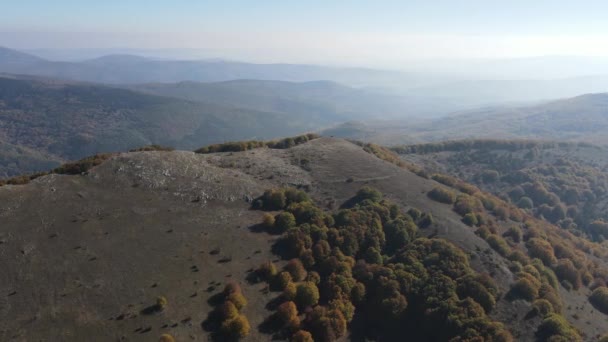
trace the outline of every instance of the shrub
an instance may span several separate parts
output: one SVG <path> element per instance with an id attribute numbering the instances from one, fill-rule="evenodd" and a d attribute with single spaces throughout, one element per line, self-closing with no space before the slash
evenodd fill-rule
<path id="1" fill-rule="evenodd" d="M 263 209 L 268 210 L 280 210 L 286 207 L 287 201 L 284 191 L 280 189 L 274 189 L 265 191 L 261 198 L 262 202 Z"/>
<path id="2" fill-rule="evenodd" d="M 241 292 L 233 292 L 228 295 L 226 299 L 234 304 L 234 305 L 239 311 L 248 304 L 246 299 Z"/>
<path id="3" fill-rule="evenodd" d="M 296 221 L 294 215 L 288 212 L 283 212 L 279 214 L 278 214 L 275 219 L 275 231 L 278 233 L 283 233 L 292 228 L 296 226 Z"/>
<path id="4" fill-rule="evenodd" d="M 299 307 L 303 308 L 316 305 L 318 303 L 320 295 L 319 296 L 319 291 L 317 287 L 314 283 L 310 282 L 307 282 L 297 285 L 296 290 L 296 302 Z"/>
<path id="5" fill-rule="evenodd" d="M 580 274 L 578 270 L 574 265 L 571 260 L 567 259 L 560 259 L 555 269 L 555 273 L 558 278 L 562 281 L 568 281 L 572 285 L 575 290 L 581 287 L 582 283 Z"/>
<path id="6" fill-rule="evenodd" d="M 590 296 L 589 300 L 594 307 L 598 310 L 605 314 L 608 314 L 608 287 L 603 287 L 603 286 L 595 289 Z"/>
<path id="7" fill-rule="evenodd" d="M 218 309 L 221 316 L 224 321 L 233 319 L 238 317 L 239 313 L 239 311 L 232 301 L 225 301 Z"/>
<path id="8" fill-rule="evenodd" d="M 243 315 L 239 315 L 238 317 L 227 321 L 223 321 L 221 329 L 224 334 L 233 338 L 242 338 L 248 336 L 250 331 L 250 325 L 248 319 Z"/>
<path id="9" fill-rule="evenodd" d="M 158 310 L 162 310 L 167 306 L 168 302 L 166 298 L 167 297 L 162 296 L 158 296 L 156 300 L 156 307 Z"/>
<path id="10" fill-rule="evenodd" d="M 532 209 L 534 206 L 534 204 L 531 198 L 527 197 L 521 197 L 517 203 L 517 206 L 522 209 Z"/>
<path id="11" fill-rule="evenodd" d="M 518 243 L 522 240 L 523 236 L 523 232 L 522 232 L 521 228 L 520 228 L 516 226 L 511 226 L 503 235 L 506 237 L 510 237 L 514 242 Z"/>
<path id="12" fill-rule="evenodd" d="M 230 282 L 226 284 L 226 285 L 223 292 L 225 296 L 227 296 L 233 293 L 240 293 L 242 292 L 240 287 L 237 283 L 233 282 Z"/>
<path id="13" fill-rule="evenodd" d="M 357 202 L 361 202 L 365 200 L 369 200 L 373 202 L 378 202 L 382 199 L 382 195 L 383 196 L 381 192 L 377 190 L 367 186 L 360 188 L 355 197 Z"/>
<path id="14" fill-rule="evenodd" d="M 510 213 L 509 209 L 506 206 L 502 205 L 498 205 L 500 206 L 496 206 L 494 210 L 494 215 L 499 219 L 503 221 L 505 221 L 510 217 Z"/>
<path id="15" fill-rule="evenodd" d="M 107 153 L 105 154 L 99 154 L 82 159 L 76 162 L 70 163 L 65 164 L 57 168 L 52 171 L 53 173 L 62 174 L 66 174 L 75 175 L 87 172 L 94 167 L 100 165 L 114 155 Z"/>
<path id="16" fill-rule="evenodd" d="M 510 292 L 511 297 L 523 299 L 528 301 L 532 301 L 538 297 L 538 287 L 533 284 L 529 279 L 525 278 L 519 278 L 512 286 Z"/>
<path id="17" fill-rule="evenodd" d="M 557 262 L 552 246 L 546 241 L 539 238 L 530 238 L 526 244 L 529 252 L 530 257 L 540 259 L 545 265 L 550 266 Z"/>
<path id="18" fill-rule="evenodd" d="M 300 330 L 294 334 L 289 341 L 294 342 L 314 342 L 313 338 L 310 332 L 304 330 Z"/>
<path id="19" fill-rule="evenodd" d="M 258 269 L 257 270 L 257 275 L 266 281 L 270 281 L 271 280 L 277 275 L 277 271 L 276 267 L 273 262 L 269 261 L 262 263 Z"/>
<path id="20" fill-rule="evenodd" d="M 265 213 L 263 217 L 263 221 L 262 225 L 268 230 L 272 232 L 275 224 L 275 218 L 272 214 L 266 213 Z"/>
<path id="21" fill-rule="evenodd" d="M 437 187 L 433 189 L 428 193 L 428 197 L 438 202 L 446 204 L 452 204 L 455 202 L 456 198 L 455 194 L 453 192 L 442 187 Z"/>
<path id="22" fill-rule="evenodd" d="M 170 147 L 168 147 L 156 144 L 151 144 L 153 145 L 148 145 L 134 149 L 129 150 L 129 152 L 135 152 L 154 151 L 164 151 L 168 152 L 170 151 L 174 151 L 174 148 Z"/>
<path id="23" fill-rule="evenodd" d="M 499 236 L 495 234 L 490 234 L 486 239 L 486 240 L 492 249 L 493 249 L 502 256 L 507 256 L 510 252 L 510 248 L 504 239 Z"/>
<path id="24" fill-rule="evenodd" d="M 554 313 L 554 309 L 552 305 L 548 300 L 542 299 L 538 299 L 533 302 L 533 308 L 534 312 L 542 317 L 545 317 L 549 315 Z"/>
<path id="25" fill-rule="evenodd" d="M 481 173 L 481 178 L 484 183 L 492 183 L 497 182 L 500 176 L 498 171 L 494 170 L 486 170 Z"/>
<path id="26" fill-rule="evenodd" d="M 175 340 L 171 335 L 167 334 L 162 334 L 159 339 L 159 342 L 175 342 Z"/>
<path id="27" fill-rule="evenodd" d="M 555 314 L 551 314 L 542 321 L 536 332 L 536 336 L 539 341 L 567 341 L 572 342 L 583 341 L 578 333 L 562 316 Z"/>
<path id="28" fill-rule="evenodd" d="M 468 213 L 463 217 L 462 222 L 471 227 L 478 225 L 478 221 L 477 216 L 473 213 Z"/>
<path id="29" fill-rule="evenodd" d="M 462 216 L 464 216 L 469 213 L 481 212 L 483 206 L 479 200 L 475 197 L 463 194 L 459 196 L 454 204 L 454 211 L 455 211 Z"/>

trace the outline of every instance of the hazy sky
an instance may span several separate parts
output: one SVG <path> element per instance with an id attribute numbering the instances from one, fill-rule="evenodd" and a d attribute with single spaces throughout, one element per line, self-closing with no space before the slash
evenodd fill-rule
<path id="1" fill-rule="evenodd" d="M 208 49 L 220 57 L 260 61 L 339 63 L 374 65 L 398 65 L 408 60 L 432 58 L 499 58 L 550 55 L 608 56 L 608 1 L 480 0 L 373 1 L 343 0 L 241 0 L 102 0 L 1 0 L 2 4 L 0 14 L 0 45 L 21 49 L 42 48 L 195 48 Z"/>

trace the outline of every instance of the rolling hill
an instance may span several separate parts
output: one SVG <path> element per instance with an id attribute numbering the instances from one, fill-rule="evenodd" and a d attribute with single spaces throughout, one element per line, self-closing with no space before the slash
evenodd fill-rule
<path id="1" fill-rule="evenodd" d="M 583 95 L 571 98 L 552 101 L 532 106 L 504 107 L 491 107 L 455 113 L 446 117 L 423 121 L 402 120 L 395 122 L 362 122 L 355 124 L 341 124 L 325 131 L 325 134 L 349 138 L 361 138 L 386 145 L 394 145 L 465 139 L 537 139 L 555 141 L 578 141 L 601 144 L 608 144 L 608 138 L 604 132 L 608 126 L 608 92 Z"/>
<path id="2" fill-rule="evenodd" d="M 65 341 L 150 340 L 167 333 L 179 340 L 226 340 L 231 337 L 254 341 L 314 336 L 315 341 L 350 340 L 393 340 L 407 336 L 434 341 L 478 338 L 497 341 L 593 340 L 606 332 L 604 308 L 589 294 L 603 291 L 608 272 L 605 247 L 576 237 L 551 224 L 510 209 L 513 214 L 505 218 L 499 212 L 509 205 L 464 183 L 443 185 L 425 176 L 415 165 L 405 164 L 387 150 L 373 145 L 358 145 L 339 139 L 319 138 L 286 149 L 260 148 L 240 152 L 200 154 L 182 151 L 148 151 L 116 154 L 101 164 L 76 175 L 51 174 L 34 179 L 29 184 L 0 186 L 2 227 L 0 265 L 8 277 L 0 277 L 0 288 L 4 293 L 0 315 L 0 337 L 4 340 L 39 340 L 51 335 Z M 433 194 L 438 187 L 459 197 L 453 205 L 439 202 Z M 466 210 L 471 210 L 485 221 L 476 225 L 467 220 Z M 568 284 L 573 277 L 582 281 Z"/>
<path id="3" fill-rule="evenodd" d="M 421 115 L 427 112 L 421 108 L 417 111 L 412 108 L 415 104 L 410 99 L 346 86 L 334 82 L 320 81 L 298 83 L 281 81 L 255 80 L 236 80 L 224 82 L 210 83 L 187 82 L 146 84 L 126 86 L 128 89 L 156 95 L 174 97 L 197 102 L 214 103 L 225 106 L 235 106 L 269 112 L 289 113 L 293 115 L 306 116 L 316 121 L 332 119 L 334 121 L 385 119 L 408 116 Z"/>
<path id="4" fill-rule="evenodd" d="M 287 113 L 267 112 L 258 110 L 149 95 L 127 90 L 87 84 L 50 80 L 9 78 L 3 76 L 0 80 L 0 141 L 6 146 L 15 146 L 20 148 L 3 148 L 3 153 L 7 156 L 34 150 L 39 154 L 36 159 L 57 161 L 78 159 L 94 153 L 120 151 L 151 144 L 162 144 L 180 148 L 193 149 L 207 144 L 242 139 L 265 139 L 294 134 L 318 128 L 338 118 L 327 116 L 313 118 Z M 23 159 L 20 167 L 11 163 L 3 164 L 0 173 L 7 176 L 49 168 L 47 164 L 28 163 Z"/>

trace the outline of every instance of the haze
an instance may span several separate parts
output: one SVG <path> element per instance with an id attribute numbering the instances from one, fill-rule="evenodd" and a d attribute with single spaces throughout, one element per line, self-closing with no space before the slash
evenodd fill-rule
<path id="1" fill-rule="evenodd" d="M 249 1 L 128 1 L 29 1 L 5 2 L 0 18 L 0 45 L 35 52 L 47 58 L 64 59 L 90 58 L 107 53 L 139 52 L 153 57 L 191 59 L 196 58 L 221 58 L 253 62 L 303 63 L 459 73 L 476 73 L 474 65 L 490 63 L 496 60 L 545 56 L 562 56 L 531 76 L 537 77 L 566 77 L 592 73 L 586 59 L 568 59 L 566 71 L 564 57 L 595 57 L 592 61 L 603 72 L 608 69 L 602 57 L 608 56 L 608 25 L 605 20 L 608 4 L 601 1 L 470 1 L 305 1 L 257 1 L 253 7 Z M 492 74 L 496 77 L 530 77 L 528 69 Z"/>

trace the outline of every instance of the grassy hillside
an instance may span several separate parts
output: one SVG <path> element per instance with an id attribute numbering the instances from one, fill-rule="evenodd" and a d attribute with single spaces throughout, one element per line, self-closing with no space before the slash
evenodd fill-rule
<path id="1" fill-rule="evenodd" d="M 117 154 L 83 174 L 42 176 L 25 185 L 0 186 L 0 201 L 12 210 L 3 212 L 2 249 L 7 252 L 0 265 L 10 277 L 0 277 L 0 287 L 7 292 L 0 318 L 0 339 L 39 340 L 51 333 L 61 340 L 154 340 L 164 333 L 179 339 L 222 340 L 237 338 L 253 341 L 280 339 L 327 341 L 342 339 L 395 340 L 395 336 L 436 341 L 478 339 L 501 341 L 594 340 L 607 332 L 602 297 L 608 274 L 607 247 L 580 238 L 457 179 L 445 186 L 380 146 L 354 144 L 340 139 L 320 138 L 285 149 L 258 148 L 216 153 L 198 153 L 174 151 L 148 151 Z M 442 188 L 452 203 L 435 201 L 436 188 Z"/>

